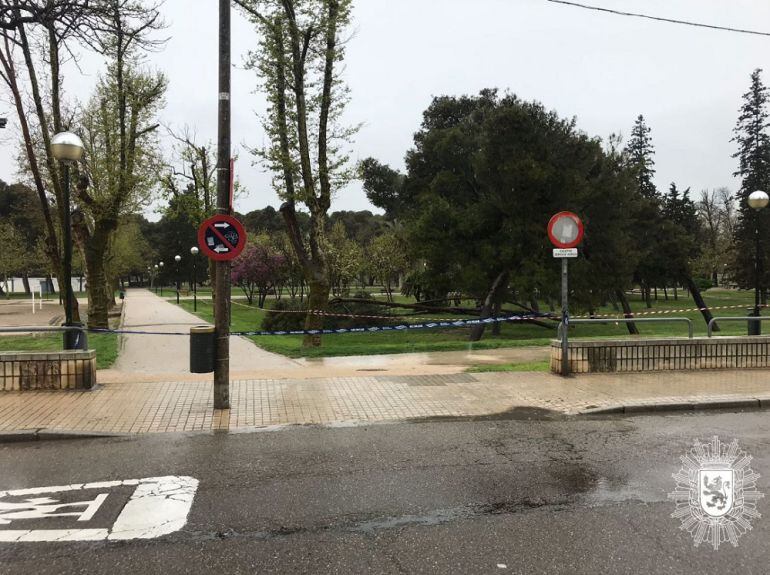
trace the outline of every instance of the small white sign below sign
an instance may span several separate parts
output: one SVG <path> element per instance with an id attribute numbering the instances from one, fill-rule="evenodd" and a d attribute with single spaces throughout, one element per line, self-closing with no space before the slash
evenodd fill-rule
<path id="1" fill-rule="evenodd" d="M 572 248 L 566 249 L 555 248 L 553 251 L 553 258 L 578 258 L 578 248 Z"/>
<path id="2" fill-rule="evenodd" d="M 166 476 L 149 478 L 0 491 L 0 542 L 85 541 L 143 539 L 154 538 L 177 531 L 185 525 L 199 482 L 192 477 L 180 476 Z M 120 497 L 111 490 L 128 486 L 135 488 L 112 525 L 92 528 L 88 525 L 105 502 L 112 497 Z M 67 517 L 78 524 L 69 528 L 15 529 L 13 523 L 35 520 L 45 523 Z M 84 490 L 96 490 L 101 492 L 95 498 L 72 501 L 62 501 L 61 494 L 76 492 Z"/>

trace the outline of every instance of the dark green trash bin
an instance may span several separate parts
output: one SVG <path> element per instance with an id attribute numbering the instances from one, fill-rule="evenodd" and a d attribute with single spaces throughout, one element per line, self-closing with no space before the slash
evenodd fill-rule
<path id="1" fill-rule="evenodd" d="M 88 345 L 87 332 L 84 330 L 68 330 L 63 332 L 63 350 L 88 350 Z M 83 326 L 81 323 L 73 322 L 72 326 L 75 327 L 82 328 Z"/>
<path id="2" fill-rule="evenodd" d="M 757 320 L 751 321 L 746 322 L 748 323 L 748 336 L 756 336 L 761 335 L 762 329 L 761 325 L 761 321 Z M 761 315 L 761 311 L 758 311 L 753 308 L 748 308 L 748 317 L 757 317 Z"/>
<path id="3" fill-rule="evenodd" d="M 212 326 L 195 326 L 190 329 L 190 369 L 191 373 L 211 373 L 214 371 L 215 355 L 215 328 Z"/>

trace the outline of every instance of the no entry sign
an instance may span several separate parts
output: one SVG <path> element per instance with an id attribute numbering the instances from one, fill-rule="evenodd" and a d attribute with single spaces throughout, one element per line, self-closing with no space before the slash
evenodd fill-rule
<path id="1" fill-rule="evenodd" d="M 570 371 L 568 340 L 569 334 L 568 283 L 568 264 L 569 258 L 577 257 L 577 248 L 583 238 L 584 230 L 583 223 L 577 215 L 571 212 L 564 211 L 556 214 L 549 221 L 547 229 L 549 239 L 555 247 L 553 251 L 553 256 L 561 260 L 562 319 L 560 326 L 561 344 L 561 375 L 568 376 Z"/>
<path id="2" fill-rule="evenodd" d="M 548 225 L 548 235 L 551 242 L 556 248 L 565 249 L 573 248 L 579 245 L 582 240 L 584 232 L 583 223 L 577 215 L 571 212 L 565 211 L 558 213 L 551 218 Z"/>
<path id="3" fill-rule="evenodd" d="M 241 223 L 232 216 L 220 214 L 205 220 L 201 225 L 198 232 L 198 242 L 203 254 L 216 261 L 225 261 L 235 259 L 243 250 L 246 243 L 246 233 Z"/>

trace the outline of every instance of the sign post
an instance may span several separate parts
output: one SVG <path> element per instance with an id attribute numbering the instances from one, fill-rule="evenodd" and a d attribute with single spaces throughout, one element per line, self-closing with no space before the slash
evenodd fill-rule
<path id="1" fill-rule="evenodd" d="M 246 233 L 241 223 L 235 218 L 227 214 L 217 214 L 204 221 L 198 229 L 198 242 L 201 253 L 216 262 L 217 276 L 215 299 L 216 350 L 215 354 L 214 409 L 229 409 L 229 352 L 230 262 L 242 252 L 246 244 Z"/>
<path id="2" fill-rule="evenodd" d="M 577 258 L 577 247 L 583 239 L 584 229 L 582 222 L 578 216 L 573 213 L 564 211 L 558 213 L 551 218 L 547 227 L 549 239 L 555 247 L 552 257 L 561 259 L 561 280 L 562 310 L 561 323 L 562 327 L 561 334 L 561 376 L 568 376 L 570 371 L 569 366 L 569 348 L 568 344 L 569 322 L 568 295 L 568 264 L 569 258 Z"/>
<path id="3" fill-rule="evenodd" d="M 230 190 L 231 128 L 231 10 L 230 0 L 219 0 L 218 92 L 218 131 L 217 154 L 217 215 L 222 216 L 231 214 Z M 230 409 L 229 394 L 229 325 L 231 298 L 230 265 L 228 261 L 215 258 L 215 290 L 214 315 L 216 330 L 216 357 L 214 381 L 214 409 Z"/>

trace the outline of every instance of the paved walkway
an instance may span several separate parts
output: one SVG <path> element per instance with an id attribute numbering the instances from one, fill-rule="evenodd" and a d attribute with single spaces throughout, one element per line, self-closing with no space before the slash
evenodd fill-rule
<path id="1" fill-rule="evenodd" d="M 481 416 L 499 414 L 515 417 L 575 414 L 601 408 L 625 406 L 630 410 L 681 403 L 715 403 L 741 400 L 755 406 L 770 405 L 770 373 L 766 370 L 678 372 L 616 376 L 608 374 L 579 376 L 565 380 L 549 373 L 492 373 L 419 376 L 374 376 L 350 378 L 262 380 L 242 380 L 231 383 L 231 410 L 213 410 L 212 384 L 202 382 L 128 383 L 108 384 L 91 392 L 5 392 L 0 394 L 0 435 L 25 430 L 40 430 L 115 433 L 175 432 L 220 430 L 247 431 L 296 424 L 344 425 L 441 417 Z"/>
<path id="2" fill-rule="evenodd" d="M 113 380 L 120 380 L 120 374 L 131 376 L 143 374 L 183 374 L 189 371 L 189 338 L 181 336 L 163 336 L 128 334 L 123 336 L 119 357 L 113 368 Z M 134 289 L 127 292 L 123 329 L 127 330 L 161 332 L 189 332 L 190 327 L 204 323 L 201 319 L 145 289 Z M 232 337 L 230 341 L 231 370 L 235 372 L 275 369 L 288 370 L 298 367 L 297 363 L 283 356 L 262 350 L 243 337 Z"/>

